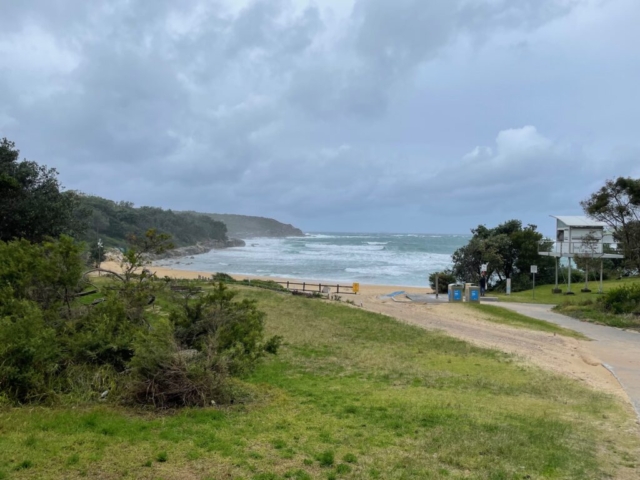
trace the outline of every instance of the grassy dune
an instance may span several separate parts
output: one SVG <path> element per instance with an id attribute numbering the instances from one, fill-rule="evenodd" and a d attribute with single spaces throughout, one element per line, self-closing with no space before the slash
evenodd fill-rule
<path id="1" fill-rule="evenodd" d="M 396 322 L 390 318 L 338 304 L 243 288 L 241 295 L 256 299 L 268 315 L 268 332 L 286 338 L 279 356 L 267 358 L 258 370 L 238 384 L 240 402 L 224 408 L 196 409 L 161 415 L 109 405 L 74 407 L 0 408 L 0 478 L 70 478 L 333 479 L 442 479 L 639 478 L 640 470 L 636 464 L 640 448 L 636 428 L 628 408 L 615 398 L 583 388 L 578 383 L 515 363 L 510 356 Z"/>

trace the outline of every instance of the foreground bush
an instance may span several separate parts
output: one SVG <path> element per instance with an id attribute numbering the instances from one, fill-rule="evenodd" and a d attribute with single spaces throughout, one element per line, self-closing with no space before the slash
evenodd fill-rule
<path id="1" fill-rule="evenodd" d="M 45 322 L 42 312 L 34 303 L 24 300 L 14 300 L 9 297 L 0 308 L 0 392 L 10 400 L 18 402 L 39 401 L 47 399 L 56 389 L 63 360 L 63 356 L 60 346 L 56 340 L 56 331 Z M 11 290 L 5 288 L 0 293 L 6 299 Z"/>
<path id="2" fill-rule="evenodd" d="M 264 315 L 251 300 L 236 301 L 234 293 L 220 283 L 212 293 L 197 298 L 169 299 L 170 318 L 162 317 L 153 312 L 151 305 L 159 295 L 167 301 L 166 284 L 145 273 L 134 276 L 133 261 L 122 280 L 108 286 L 108 292 L 94 304 L 82 304 L 80 293 L 88 284 L 83 279 L 82 247 L 67 237 L 41 244 L 32 244 L 26 241 L 0 242 L 0 397 L 14 403 L 39 402 L 70 394 L 82 400 L 104 397 L 125 399 L 130 402 L 149 404 L 159 407 L 199 406 L 231 400 L 228 379 L 251 371 L 265 352 L 276 353 L 280 340 L 276 337 L 264 342 Z M 199 289 L 194 289 L 194 297 L 201 293 Z"/>
<path id="3" fill-rule="evenodd" d="M 640 314 L 640 283 L 633 283 L 615 288 L 605 293 L 601 300 L 604 310 L 611 313 L 618 314 L 627 314 L 631 313 Z"/>
<path id="4" fill-rule="evenodd" d="M 206 406 L 213 402 L 220 403 L 228 399 L 225 390 L 228 371 L 224 360 L 213 347 L 214 342 L 206 342 L 204 350 L 182 350 L 176 341 L 174 326 L 169 322 L 164 320 L 157 323 L 151 332 L 139 335 L 135 343 L 135 355 L 131 361 L 132 375 L 127 385 L 125 394 L 128 400 L 134 403 L 151 404 L 158 408 L 169 408 L 185 406 Z"/>
<path id="5" fill-rule="evenodd" d="M 197 299 L 184 301 L 182 308 L 173 311 L 169 321 L 157 321 L 151 330 L 139 334 L 134 344 L 135 354 L 131 361 L 132 375 L 127 390 L 127 397 L 134 402 L 151 404 L 161 408 L 208 405 L 213 401 L 217 403 L 226 402 L 231 399 L 228 387 L 229 376 L 237 376 L 250 372 L 265 353 L 276 353 L 279 342 L 278 336 L 264 342 L 264 313 L 257 309 L 256 303 L 248 300 L 234 301 L 236 294 L 220 283 L 213 292 Z"/>

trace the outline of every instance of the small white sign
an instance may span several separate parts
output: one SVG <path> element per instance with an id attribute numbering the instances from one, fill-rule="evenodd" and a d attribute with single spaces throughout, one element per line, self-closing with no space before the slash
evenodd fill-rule
<path id="1" fill-rule="evenodd" d="M 538 269 L 537 265 L 531 265 L 531 272 L 532 274 L 536 274 L 538 273 Z"/>
<path id="2" fill-rule="evenodd" d="M 486 273 L 488 268 L 488 263 L 486 263 L 481 265 L 481 272 L 482 272 Z"/>

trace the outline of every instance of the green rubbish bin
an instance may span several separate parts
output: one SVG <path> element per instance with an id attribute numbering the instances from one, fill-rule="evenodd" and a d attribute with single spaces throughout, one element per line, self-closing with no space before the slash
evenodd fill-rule
<path id="1" fill-rule="evenodd" d="M 480 290 L 479 286 L 471 285 L 467 285 L 465 289 L 465 301 L 471 303 L 479 303 L 480 301 Z"/>
<path id="2" fill-rule="evenodd" d="M 448 284 L 448 298 L 449 302 L 463 302 L 463 285 L 457 284 Z"/>

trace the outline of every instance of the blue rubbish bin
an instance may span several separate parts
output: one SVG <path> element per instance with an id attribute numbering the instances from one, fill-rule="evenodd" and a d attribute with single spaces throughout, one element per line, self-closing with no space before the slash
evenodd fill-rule
<path id="1" fill-rule="evenodd" d="M 463 286 L 458 284 L 448 284 L 448 298 L 449 302 L 463 302 Z"/>
<path id="2" fill-rule="evenodd" d="M 480 301 L 480 290 L 478 286 L 468 286 L 466 290 L 466 299 L 465 297 L 466 302 L 475 303 L 479 303 Z"/>

